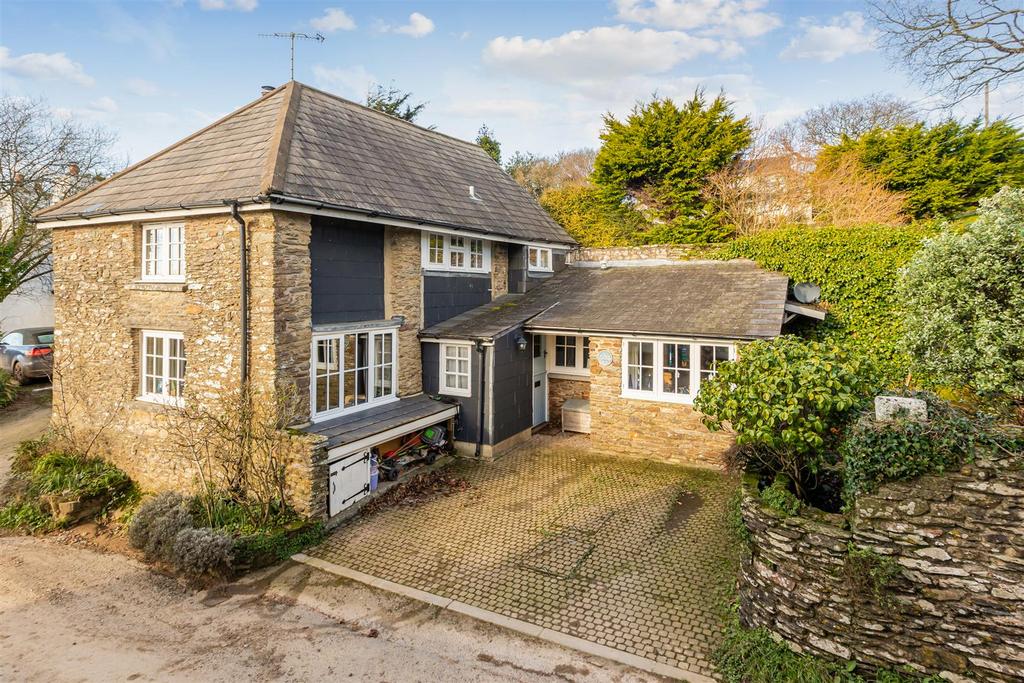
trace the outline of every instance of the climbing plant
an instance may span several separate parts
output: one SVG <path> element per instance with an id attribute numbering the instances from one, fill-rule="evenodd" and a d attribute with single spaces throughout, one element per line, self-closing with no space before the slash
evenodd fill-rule
<path id="1" fill-rule="evenodd" d="M 905 375 L 909 359 L 900 349 L 903 328 L 897 288 L 899 271 L 921 247 L 924 241 L 938 232 L 938 228 L 929 222 L 903 226 L 870 226 L 851 228 L 821 227 L 789 227 L 738 239 L 723 245 L 717 256 L 721 258 L 749 258 L 767 269 L 780 271 L 789 276 L 792 282 L 811 282 L 821 286 L 822 302 L 829 310 L 825 321 L 806 327 L 806 334 L 816 339 L 849 345 L 871 353 L 887 381 L 897 382 Z"/>

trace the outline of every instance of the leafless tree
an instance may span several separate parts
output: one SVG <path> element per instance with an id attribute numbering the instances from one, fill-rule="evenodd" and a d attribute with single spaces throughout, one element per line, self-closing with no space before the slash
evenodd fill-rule
<path id="1" fill-rule="evenodd" d="M 845 135 L 855 138 L 875 128 L 890 128 L 900 125 L 913 123 L 917 118 L 917 111 L 910 102 L 889 94 L 876 93 L 863 98 L 836 102 L 812 108 L 795 120 L 781 127 L 775 134 L 781 145 L 801 154 L 811 155 L 825 146 L 839 143 Z"/>
<path id="2" fill-rule="evenodd" d="M 505 166 L 507 172 L 522 186 L 538 197 L 545 191 L 569 186 L 586 184 L 593 169 L 596 151 L 592 149 L 581 149 L 561 152 L 552 157 L 543 157 L 517 152 Z"/>
<path id="3" fill-rule="evenodd" d="M 882 32 L 882 44 L 902 62 L 913 77 L 945 94 L 951 106 L 979 94 L 988 87 L 1021 80 L 1024 75 L 1024 5 L 1018 0 L 901 0 L 897 2 L 876 0 L 872 2 L 874 19 Z"/>
<path id="4" fill-rule="evenodd" d="M 115 164 L 110 152 L 115 137 L 104 129 L 54 115 L 44 100 L 23 98 L 4 94 L 0 99 L 0 301 L 24 283 L 49 275 L 50 234 L 28 221 L 32 214 L 50 204 L 85 189 L 111 172 Z"/>

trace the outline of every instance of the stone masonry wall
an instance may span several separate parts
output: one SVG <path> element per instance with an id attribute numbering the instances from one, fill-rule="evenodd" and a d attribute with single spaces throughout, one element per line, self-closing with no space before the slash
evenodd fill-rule
<path id="1" fill-rule="evenodd" d="M 56 347 L 54 389 L 55 420 L 69 426 L 84 444 L 96 437 L 93 453 L 114 461 L 145 489 L 190 489 L 197 473 L 181 449 L 175 446 L 172 408 L 136 399 L 140 391 L 140 338 L 142 329 L 176 331 L 184 335 L 187 360 L 186 405 L 214 405 L 240 386 L 240 333 L 238 225 L 227 215 L 185 219 L 187 277 L 184 284 L 140 282 L 141 225 L 127 223 L 56 229 L 53 236 Z M 301 399 L 308 395 L 309 317 L 309 218 L 264 212 L 246 215 L 250 249 L 250 378 L 255 389 L 268 392 L 294 391 Z M 314 482 L 307 479 L 311 442 L 308 437 L 292 436 L 289 451 L 294 459 L 288 470 L 293 505 L 302 512 L 316 514 L 324 504 Z"/>
<path id="2" fill-rule="evenodd" d="M 556 427 L 561 427 L 561 409 L 566 400 L 573 399 L 590 399 L 590 383 L 589 379 L 574 380 L 548 376 L 548 423 Z"/>
<path id="3" fill-rule="evenodd" d="M 715 249 L 715 245 L 697 244 L 673 244 L 669 245 L 649 245 L 601 248 L 595 247 L 583 247 L 570 251 L 567 259 L 568 263 L 658 259 L 687 260 L 707 257 Z"/>
<path id="4" fill-rule="evenodd" d="M 590 336 L 590 385 L 591 440 L 592 448 L 614 454 L 661 459 L 677 463 L 719 468 L 723 466 L 722 456 L 733 443 L 733 435 L 727 432 L 710 432 L 701 422 L 701 414 L 690 405 L 622 398 L 621 339 Z M 599 353 L 604 350 L 610 351 L 613 359 L 609 367 L 604 367 L 597 361 Z"/>
<path id="5" fill-rule="evenodd" d="M 740 583 L 740 616 L 747 626 L 767 628 L 799 651 L 860 662 L 870 667 L 893 667 L 908 664 L 921 672 L 940 673 L 949 680 L 1024 681 L 1024 457 L 983 460 L 946 475 L 926 476 L 910 482 L 890 483 L 860 500 L 849 524 L 840 515 L 781 517 L 761 505 L 754 479 L 744 479 L 743 517 L 752 537 L 750 555 L 744 562 Z M 872 550 L 897 562 L 902 574 L 884 593 L 888 599 L 881 604 L 873 596 L 854 594 L 842 572 L 849 546 Z"/>
<path id="6" fill-rule="evenodd" d="M 491 290 L 493 299 L 508 293 L 508 278 L 509 262 L 508 247 L 506 244 L 498 242 L 492 242 L 493 247 L 492 252 L 492 288 Z"/>
<path id="7" fill-rule="evenodd" d="M 386 234 L 387 246 L 385 258 L 389 259 L 386 268 L 386 311 L 388 316 L 403 316 L 405 321 L 398 333 L 398 392 L 401 397 L 422 392 L 421 349 L 418 334 L 423 322 L 421 236 L 418 231 L 393 227 L 389 227 Z"/>

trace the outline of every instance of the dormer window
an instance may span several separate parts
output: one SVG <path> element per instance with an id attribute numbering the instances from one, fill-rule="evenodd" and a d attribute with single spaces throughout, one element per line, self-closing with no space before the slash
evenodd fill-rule
<path id="1" fill-rule="evenodd" d="M 490 272 L 490 252 L 488 240 L 456 235 L 449 235 L 437 233 L 424 233 L 422 267 L 427 270 L 461 272 Z"/>
<path id="2" fill-rule="evenodd" d="M 149 281 L 183 281 L 185 277 L 185 258 L 184 225 L 179 223 L 158 224 L 144 225 L 142 229 L 141 268 L 141 279 Z"/>
<path id="3" fill-rule="evenodd" d="M 529 247 L 528 256 L 528 271 L 552 272 L 552 254 L 551 249 L 547 248 L 533 247 Z"/>

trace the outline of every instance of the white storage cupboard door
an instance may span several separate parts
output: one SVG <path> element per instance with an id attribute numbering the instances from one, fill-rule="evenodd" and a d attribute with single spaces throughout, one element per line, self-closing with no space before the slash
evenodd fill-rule
<path id="1" fill-rule="evenodd" d="M 342 458 L 330 464 L 329 469 L 329 513 L 332 517 L 369 494 L 370 486 L 370 451 L 366 450 Z"/>

